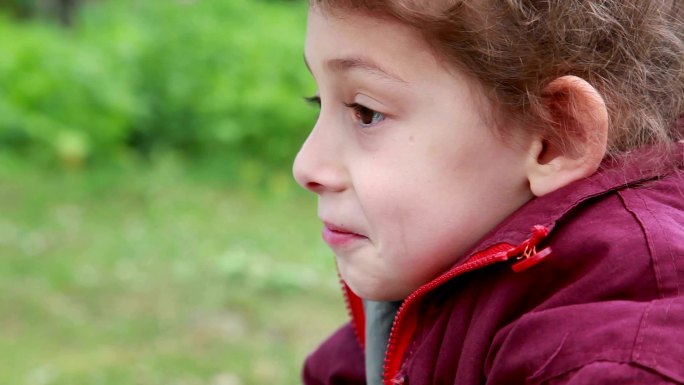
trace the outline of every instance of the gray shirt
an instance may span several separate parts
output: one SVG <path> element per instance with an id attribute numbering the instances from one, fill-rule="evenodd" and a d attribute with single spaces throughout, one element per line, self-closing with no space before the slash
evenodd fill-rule
<path id="1" fill-rule="evenodd" d="M 367 385 L 382 385 L 383 365 L 388 341 L 394 318 L 402 302 L 400 301 L 388 302 L 363 300 L 366 321 L 365 330 L 365 355 L 366 375 Z"/>

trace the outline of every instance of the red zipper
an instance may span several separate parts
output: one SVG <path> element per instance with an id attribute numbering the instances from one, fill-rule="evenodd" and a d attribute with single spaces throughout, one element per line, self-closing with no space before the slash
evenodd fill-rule
<path id="1" fill-rule="evenodd" d="M 501 243 L 490 247 L 474 255 L 464 263 L 447 272 L 430 282 L 420 287 L 406 298 L 396 314 L 389 337 L 383 369 L 383 384 L 388 385 L 396 385 L 404 382 L 403 378 L 395 379 L 401 368 L 402 358 L 411 340 L 417 325 L 415 318 L 415 307 L 411 308 L 421 297 L 450 280 L 460 275 L 498 263 L 507 261 L 515 257 L 518 262 L 512 266 L 516 272 L 524 270 L 539 262 L 551 252 L 547 247 L 537 254 L 535 246 L 547 236 L 550 229 L 540 225 L 532 227 L 532 235 L 518 246 L 505 243 Z M 528 260 L 534 260 L 534 263 L 527 263 Z M 408 310 L 414 310 L 411 314 Z M 534 254 L 530 253 L 534 249 Z"/>
<path id="2" fill-rule="evenodd" d="M 354 294 L 341 277 L 339 279 L 340 284 L 341 284 L 348 313 L 353 324 L 353 328 L 360 346 L 365 350 L 365 314 L 363 306 L 363 302 L 361 298 Z"/>

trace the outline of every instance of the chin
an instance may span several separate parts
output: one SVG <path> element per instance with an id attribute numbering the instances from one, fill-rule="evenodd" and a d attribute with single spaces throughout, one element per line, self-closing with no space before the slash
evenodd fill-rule
<path id="1" fill-rule="evenodd" d="M 380 283 L 374 284 L 362 284 L 346 281 L 350 289 L 358 296 L 363 299 L 373 301 L 399 301 L 405 299 L 410 293 L 410 291 L 397 288 L 388 287 L 388 285 Z"/>

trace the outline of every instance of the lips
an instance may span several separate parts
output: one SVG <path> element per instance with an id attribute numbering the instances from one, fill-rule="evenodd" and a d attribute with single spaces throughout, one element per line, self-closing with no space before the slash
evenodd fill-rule
<path id="1" fill-rule="evenodd" d="M 329 246 L 333 248 L 337 248 L 349 245 L 353 243 L 367 238 L 364 236 L 341 227 L 332 224 L 324 221 L 324 226 L 322 231 L 322 235 L 323 239 Z"/>

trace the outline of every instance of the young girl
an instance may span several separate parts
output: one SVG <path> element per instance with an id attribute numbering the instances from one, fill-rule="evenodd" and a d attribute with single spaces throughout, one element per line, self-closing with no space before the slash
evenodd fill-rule
<path id="1" fill-rule="evenodd" d="M 314 100 L 321 108 L 317 123 L 297 156 L 293 170 L 298 183 L 317 194 L 324 239 L 334 251 L 352 318 L 307 359 L 303 375 L 305 384 L 684 384 L 684 173 L 684 146 L 678 143 L 684 132 L 676 117 L 684 112 L 684 56 L 681 0 L 311 0 L 305 54 L 306 62 L 319 88 Z"/>

